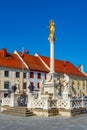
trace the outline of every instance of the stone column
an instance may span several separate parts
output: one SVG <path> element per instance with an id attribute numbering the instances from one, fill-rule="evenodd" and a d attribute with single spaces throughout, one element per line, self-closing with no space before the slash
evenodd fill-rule
<path id="1" fill-rule="evenodd" d="M 14 107 L 15 105 L 15 95 L 16 94 L 12 93 L 10 98 L 11 102 L 10 107 Z"/>
<path id="2" fill-rule="evenodd" d="M 48 38 L 48 39 L 50 43 L 50 73 L 54 73 L 54 39 L 52 38 Z"/>
<path id="3" fill-rule="evenodd" d="M 33 97 L 32 93 L 27 93 L 28 100 L 27 105 L 28 110 L 29 109 L 33 108 L 32 104 L 33 100 L 34 97 Z"/>

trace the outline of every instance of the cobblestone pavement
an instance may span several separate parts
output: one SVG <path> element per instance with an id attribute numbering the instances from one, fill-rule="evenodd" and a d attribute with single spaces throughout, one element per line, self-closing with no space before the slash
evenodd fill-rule
<path id="1" fill-rule="evenodd" d="M 66 117 L 57 116 L 53 117 L 39 117 L 35 116 L 31 117 L 24 117 L 14 116 L 10 115 L 0 114 L 0 130 L 87 130 L 87 114 L 85 115 L 84 115 L 77 117 L 70 117 L 72 118 Z"/>

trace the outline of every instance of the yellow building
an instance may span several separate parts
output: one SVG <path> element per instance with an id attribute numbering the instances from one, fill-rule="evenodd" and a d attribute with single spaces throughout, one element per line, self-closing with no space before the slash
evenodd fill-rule
<path id="1" fill-rule="evenodd" d="M 61 78 L 63 78 L 64 74 L 64 73 L 68 75 L 70 79 L 70 83 L 72 90 L 72 92 L 73 96 L 80 97 L 87 95 L 87 77 L 85 73 L 81 72 L 78 68 L 68 61 L 63 61 L 55 59 L 55 72 L 58 73 Z M 45 66 L 47 68 L 50 70 L 50 58 L 43 56 L 41 56 L 37 54 L 36 55 L 41 61 Z"/>

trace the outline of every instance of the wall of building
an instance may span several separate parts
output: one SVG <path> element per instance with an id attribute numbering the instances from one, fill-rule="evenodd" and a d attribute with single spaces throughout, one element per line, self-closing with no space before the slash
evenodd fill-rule
<path id="1" fill-rule="evenodd" d="M 32 82 L 33 82 L 34 88 L 34 89 L 37 93 L 39 89 L 38 83 L 39 85 L 39 82 L 43 79 L 45 79 L 45 73 L 44 72 L 40 72 L 34 71 L 24 70 L 24 73 L 26 73 L 26 78 L 23 78 L 23 73 L 21 69 L 16 69 L 8 68 L 0 67 L 0 89 L 1 93 L 2 91 L 7 93 L 8 89 L 5 89 L 4 86 L 4 82 L 9 82 L 9 88 L 10 90 L 12 86 L 15 85 L 15 84 L 18 80 L 19 82 L 20 86 L 19 84 L 20 90 L 22 90 L 23 82 L 26 83 L 26 90 L 24 91 L 27 91 L 29 85 L 29 81 Z M 5 77 L 4 74 L 5 71 L 9 71 L 9 77 Z M 18 78 L 16 78 L 15 74 L 16 76 L 16 72 L 19 72 L 20 73 L 20 77 Z M 33 72 L 34 73 L 34 77 L 32 78 L 30 78 L 30 72 Z M 38 73 L 41 73 L 41 77 L 39 80 L 38 76 Z"/>
<path id="2" fill-rule="evenodd" d="M 72 91 L 73 97 L 76 96 L 74 97 L 79 97 L 77 96 L 81 97 L 82 95 L 86 95 L 87 97 L 87 78 L 85 77 L 81 77 L 72 75 L 68 75 L 70 78 L 70 83 Z M 63 73 L 60 73 L 58 74 L 61 79 L 63 78 Z M 63 90 L 63 89 L 62 87 L 61 90 L 61 94 Z"/>
<path id="3" fill-rule="evenodd" d="M 34 73 L 34 78 L 30 78 L 30 81 L 31 82 L 33 82 L 34 88 L 35 90 L 39 90 L 38 85 L 39 82 L 43 79 L 44 81 L 46 73 L 42 72 L 35 71 L 31 71 L 28 73 L 31 74 L 29 73 L 32 72 Z M 38 73 L 41 73 L 41 78 L 39 80 L 38 76 Z M 30 77 L 30 75 L 29 76 Z"/>
<path id="4" fill-rule="evenodd" d="M 8 68 L 0 67 L 0 90 L 4 90 L 4 82 L 7 82 L 5 81 L 9 82 L 9 88 L 10 90 L 12 86 L 15 85 L 15 84 L 18 80 L 20 84 L 20 88 L 22 89 L 22 81 L 23 73 L 21 69 L 16 69 Z M 27 85 L 28 84 L 29 72 L 30 71 L 26 70 L 23 72 L 26 73 L 26 78 L 24 78 L 24 83 L 25 81 Z M 5 77 L 4 74 L 5 71 L 9 71 L 9 77 Z M 18 78 L 16 78 L 15 74 L 16 76 L 16 72 L 19 72 L 20 73 L 20 77 Z M 6 88 L 5 90 L 7 90 Z"/>
<path id="5" fill-rule="evenodd" d="M 7 89 L 4 89 L 4 83 L 5 81 L 9 81 L 9 87 L 11 87 L 8 89 L 11 89 L 11 88 L 16 82 L 17 81 L 19 81 L 20 85 L 20 89 L 22 90 L 22 83 L 23 79 L 22 81 L 23 74 L 21 69 L 16 69 L 8 68 L 0 67 L 0 91 L 7 90 Z M 81 94 L 87 95 L 87 80 L 86 78 L 70 75 L 69 75 L 72 85 L 71 83 L 71 88 L 73 85 L 73 91 L 72 89 L 73 93 L 73 96 L 79 96 L 79 97 L 83 95 Z M 32 82 L 33 82 L 34 88 L 35 91 L 38 92 L 40 86 L 38 86 L 39 82 L 43 79 L 44 80 L 46 76 L 46 73 L 44 72 L 33 71 L 29 70 L 31 71 L 27 70 L 24 70 L 24 73 L 26 73 L 26 78 L 24 78 L 24 83 L 26 83 L 26 87 L 28 87 L 29 81 Z M 9 71 L 9 77 L 5 77 L 4 75 L 4 71 Z M 20 78 L 16 78 L 15 75 L 16 72 L 19 72 L 20 74 Z M 34 73 L 34 77 L 32 79 L 30 76 L 30 72 L 33 72 Z M 41 77 L 39 80 L 38 76 L 38 73 L 41 73 Z M 58 75 L 62 78 L 63 78 L 63 74 L 59 73 Z M 63 89 L 64 88 L 61 88 L 60 93 L 62 93 Z"/>
<path id="6" fill-rule="evenodd" d="M 87 79 L 85 77 L 73 76 L 74 75 L 70 76 L 70 78 L 72 81 L 72 86 L 74 87 L 75 95 L 73 92 L 73 95 L 81 97 L 83 95 L 87 95 Z"/>

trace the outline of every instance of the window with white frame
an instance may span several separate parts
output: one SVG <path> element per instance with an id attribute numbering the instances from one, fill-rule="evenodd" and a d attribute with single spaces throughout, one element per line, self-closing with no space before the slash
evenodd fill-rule
<path id="1" fill-rule="evenodd" d="M 41 79 L 41 73 L 38 73 L 37 77 L 39 78 L 37 79 Z"/>
<path id="2" fill-rule="evenodd" d="M 26 78 L 26 73 L 23 73 L 23 78 Z"/>
<path id="3" fill-rule="evenodd" d="M 40 84 L 38 82 L 37 84 L 37 88 L 39 89 L 40 88 Z"/>
<path id="4" fill-rule="evenodd" d="M 23 87 L 25 90 L 26 88 L 26 82 L 24 82 Z"/>
<path id="5" fill-rule="evenodd" d="M 34 72 L 30 72 L 30 78 L 34 78 Z"/>
<path id="6" fill-rule="evenodd" d="M 4 77 L 9 77 L 9 71 L 4 71 Z"/>
<path id="7" fill-rule="evenodd" d="M 4 84 L 4 89 L 9 89 L 9 81 L 5 81 Z"/>
<path id="8" fill-rule="evenodd" d="M 16 72 L 15 76 L 16 78 L 20 78 L 20 72 Z"/>

